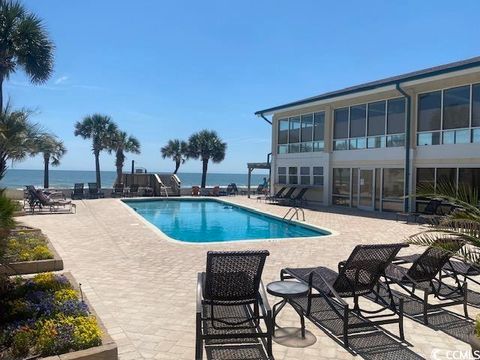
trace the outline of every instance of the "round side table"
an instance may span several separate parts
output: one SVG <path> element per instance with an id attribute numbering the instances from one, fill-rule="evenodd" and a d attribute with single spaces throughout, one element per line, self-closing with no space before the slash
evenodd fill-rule
<path id="1" fill-rule="evenodd" d="M 291 304 L 291 299 L 298 297 L 306 296 L 309 291 L 309 287 L 302 283 L 295 281 L 277 281 L 267 284 L 267 292 L 272 295 L 277 297 L 281 297 L 283 299 L 273 306 L 273 336 L 275 336 L 276 316 L 288 302 L 297 313 L 300 317 L 301 327 L 301 334 L 303 339 L 305 339 L 305 322 L 303 313 Z"/>

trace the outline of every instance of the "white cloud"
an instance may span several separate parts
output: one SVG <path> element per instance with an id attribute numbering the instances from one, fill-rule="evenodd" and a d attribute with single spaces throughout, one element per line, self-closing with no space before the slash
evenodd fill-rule
<path id="1" fill-rule="evenodd" d="M 54 83 L 57 85 L 58 85 L 68 80 L 69 77 L 67 76 L 63 76 L 59 77 L 58 79 L 56 79 Z"/>

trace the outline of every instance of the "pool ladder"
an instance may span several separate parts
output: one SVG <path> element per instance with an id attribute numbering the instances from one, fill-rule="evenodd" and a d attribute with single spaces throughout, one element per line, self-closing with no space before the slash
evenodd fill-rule
<path id="1" fill-rule="evenodd" d="M 296 207 L 291 207 L 287 212 L 283 218 L 283 219 L 287 219 L 287 218 L 290 214 L 290 218 L 288 218 L 288 220 L 292 220 L 296 215 L 296 220 L 300 220 L 299 217 L 299 212 L 302 216 L 302 221 L 305 221 L 305 216 L 304 211 L 302 208 Z"/>

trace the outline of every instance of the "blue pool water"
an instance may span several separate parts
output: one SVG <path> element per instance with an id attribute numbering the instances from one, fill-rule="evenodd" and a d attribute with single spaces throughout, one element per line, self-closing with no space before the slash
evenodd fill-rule
<path id="1" fill-rule="evenodd" d="M 270 216 L 264 215 L 219 201 L 206 199 L 198 200 L 183 200 L 148 200 L 132 201 L 126 200 L 125 203 L 171 238 L 186 242 L 198 243 L 256 239 L 269 239 L 322 236 L 330 234 L 326 231 L 322 231 L 284 221 Z"/>

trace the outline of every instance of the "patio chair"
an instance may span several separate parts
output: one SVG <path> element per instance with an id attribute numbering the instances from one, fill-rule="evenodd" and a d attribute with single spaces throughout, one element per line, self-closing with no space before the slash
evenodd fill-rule
<path id="1" fill-rule="evenodd" d="M 191 195 L 194 196 L 199 196 L 200 194 L 200 187 L 198 186 L 192 186 L 192 188 Z"/>
<path id="2" fill-rule="evenodd" d="M 32 203 L 30 206 L 33 214 L 36 206 L 40 209 L 44 208 L 48 208 L 50 212 L 57 212 L 60 207 L 64 207 L 69 206 L 69 211 L 76 207 L 70 200 L 56 199 L 51 198 L 44 193 L 44 192 L 40 190 L 35 190 L 32 186 L 28 191 L 32 199 Z"/>
<path id="3" fill-rule="evenodd" d="M 90 199 L 94 199 L 103 198 L 104 196 L 103 191 L 102 193 L 98 187 L 97 183 L 90 183 L 92 182 L 88 183 L 88 196 Z"/>
<path id="4" fill-rule="evenodd" d="M 215 186 L 212 191 L 212 196 L 220 196 L 220 188 L 219 186 Z"/>
<path id="5" fill-rule="evenodd" d="M 419 256 L 415 258 L 409 268 L 400 266 L 398 262 L 394 264 L 390 264 L 385 271 L 385 277 L 387 285 L 395 284 L 399 286 L 409 294 L 413 298 L 423 303 L 423 322 L 428 325 L 428 310 L 455 305 L 463 305 L 465 317 L 468 318 L 467 303 L 467 282 L 462 282 L 455 276 L 456 287 L 448 287 L 452 291 L 446 292 L 441 291 L 442 283 L 440 275 L 443 267 L 448 263 L 453 254 L 460 250 L 464 243 L 463 241 L 452 237 L 448 238 L 438 239 Z M 428 299 L 430 294 L 433 294 L 436 299 L 440 301 L 438 304 L 429 304 Z M 421 289 L 424 293 L 423 299 L 415 294 L 416 289 Z M 408 257 L 399 257 L 400 263 L 406 264 Z"/>
<path id="6" fill-rule="evenodd" d="M 206 272 L 198 273 L 197 292 L 196 321 L 196 360 L 201 360 L 203 356 L 203 346 L 236 344 L 240 345 L 255 344 L 264 346 L 270 359 L 273 359 L 272 350 L 272 315 L 261 278 L 266 258 L 270 252 L 265 251 L 240 251 L 226 252 L 208 251 L 207 256 Z M 260 325 L 262 321 L 266 330 L 262 329 Z"/>
<path id="7" fill-rule="evenodd" d="M 84 198 L 84 183 L 75 183 L 73 192 L 71 194 L 71 198 L 74 199 L 80 199 L 80 200 Z"/>
<path id="8" fill-rule="evenodd" d="M 381 308 L 373 311 L 359 308 L 359 297 L 373 294 L 378 297 L 380 286 L 387 287 L 378 280 L 385 274 L 385 270 L 402 248 L 409 245 L 402 243 L 396 244 L 357 245 L 347 260 L 338 263 L 338 272 L 325 267 L 301 268 L 287 268 L 281 270 L 281 279 L 296 279 L 308 285 L 310 290 L 306 300 L 292 299 L 292 304 L 309 317 L 312 310 L 312 300 L 316 298 L 324 298 L 329 308 L 339 316 L 343 323 L 343 345 L 348 348 L 348 338 L 349 330 L 361 328 L 371 329 L 374 324 L 378 325 L 398 323 L 399 327 L 400 338 L 404 341 L 403 320 L 403 299 L 397 307 L 392 297 L 387 301 L 381 297 Z M 343 298 L 353 298 L 354 305 L 352 310 Z M 362 321 L 349 321 L 353 316 L 361 317 Z M 388 288 L 387 293 L 391 293 Z"/>
<path id="9" fill-rule="evenodd" d="M 266 201 L 271 201 L 276 198 L 279 198 L 287 188 L 288 187 L 282 187 L 276 194 L 272 195 L 266 195 L 265 200 Z"/>
<path id="10" fill-rule="evenodd" d="M 113 187 L 113 189 L 111 195 L 113 197 L 123 197 L 124 195 L 125 187 L 123 183 L 115 183 Z"/>
<path id="11" fill-rule="evenodd" d="M 297 206 L 305 202 L 304 197 L 305 193 L 310 189 L 308 188 L 302 188 L 297 195 L 289 197 L 290 198 L 280 199 L 278 204 L 282 205 L 286 205 Z"/>
<path id="12" fill-rule="evenodd" d="M 295 187 L 290 187 L 284 195 L 281 195 L 270 200 L 271 203 L 274 203 L 281 204 L 281 202 L 291 198 L 292 194 L 294 193 L 297 188 Z"/>
<path id="13" fill-rule="evenodd" d="M 131 197 L 135 197 L 139 196 L 139 185 L 137 184 L 133 184 L 129 187 L 128 196 Z"/>
<path id="14" fill-rule="evenodd" d="M 437 210 L 442 203 L 442 200 L 436 199 L 431 199 L 427 204 L 423 212 L 397 212 L 396 214 L 396 218 L 397 222 L 400 218 L 406 218 L 406 222 L 408 223 L 409 218 L 412 217 L 414 218 L 414 222 L 417 222 L 418 218 L 422 215 L 436 215 L 437 211 Z"/>

